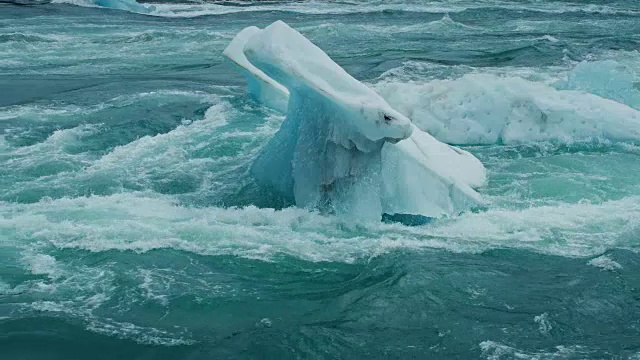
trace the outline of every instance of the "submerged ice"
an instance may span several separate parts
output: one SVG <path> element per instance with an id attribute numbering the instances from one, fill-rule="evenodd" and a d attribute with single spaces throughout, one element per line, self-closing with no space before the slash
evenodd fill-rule
<path id="1" fill-rule="evenodd" d="M 362 219 L 380 219 L 383 213 L 439 217 L 457 214 L 481 202 L 481 196 L 472 188 L 482 185 L 485 180 L 485 168 L 474 156 L 462 150 L 440 142 L 414 125 L 411 120 L 394 109 L 378 94 L 351 76 L 318 47 L 283 22 L 278 21 L 262 30 L 252 26 L 241 31 L 223 53 L 237 65 L 248 80 L 248 92 L 250 96 L 277 110 L 286 109 L 286 118 L 279 130 L 262 150 L 251 169 L 258 182 L 272 188 L 302 207 L 317 208 Z"/>

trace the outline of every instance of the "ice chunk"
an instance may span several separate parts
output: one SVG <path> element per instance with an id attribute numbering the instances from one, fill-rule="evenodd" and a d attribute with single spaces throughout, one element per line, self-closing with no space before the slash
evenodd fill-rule
<path id="1" fill-rule="evenodd" d="M 303 207 L 325 208 L 343 214 L 365 219 L 380 219 L 383 213 L 416 215 L 431 217 L 456 214 L 481 202 L 481 198 L 471 187 L 481 185 L 485 180 L 485 170 L 481 163 L 469 153 L 442 143 L 414 126 L 410 120 L 391 108 L 383 98 L 348 74 L 321 50 L 300 34 L 282 22 L 276 22 L 263 30 L 249 28 L 240 33 L 225 52 L 248 73 L 251 81 L 259 78 L 269 92 L 280 91 L 277 85 L 283 84 L 290 94 L 286 118 L 280 129 L 265 147 L 252 165 L 252 172 L 259 182 L 271 186 Z M 243 43 L 244 57 L 239 53 Z"/>
<path id="2" fill-rule="evenodd" d="M 571 71 L 567 74 L 566 78 L 554 84 L 555 88 L 569 90 L 578 90 L 590 93 L 628 105 L 636 109 L 640 109 L 640 71 L 627 63 L 610 60 L 605 61 L 585 62 L 581 62 Z M 635 60 L 631 63 L 635 65 Z"/>
<path id="3" fill-rule="evenodd" d="M 486 172 L 481 162 L 468 152 L 440 142 L 427 133 L 415 128 L 410 139 L 394 144 L 387 144 L 382 152 L 383 212 L 387 214 L 416 214 L 434 218 L 458 214 L 469 208 L 482 203 L 482 197 L 472 188 L 481 186 L 486 180 Z"/>
<path id="4" fill-rule="evenodd" d="M 409 120 L 394 110 L 377 94 L 353 78 L 337 65 L 321 50 L 300 34 L 282 22 L 276 22 L 251 37 L 245 45 L 244 52 L 251 63 L 273 79 L 287 87 L 290 93 L 287 116 L 280 130 L 265 148 L 252 167 L 252 172 L 261 182 L 270 184 L 287 196 L 293 197 L 298 206 L 314 208 L 318 207 L 364 219 L 381 218 L 382 211 L 380 188 L 380 154 L 384 142 L 406 139 L 411 133 L 412 127 Z"/>
<path id="5" fill-rule="evenodd" d="M 381 84 L 376 87 L 396 109 L 415 121 L 416 126 L 428 132 L 441 141 L 452 144 L 474 144 L 517 143 L 533 141 L 570 141 L 595 138 L 640 141 L 640 112 L 626 105 L 585 92 L 570 90 L 557 90 L 550 86 L 515 77 L 504 78 L 488 74 L 470 74 L 454 80 L 435 80 L 425 84 L 405 83 L 391 83 Z"/>
<path id="6" fill-rule="evenodd" d="M 250 97 L 272 108 L 282 112 L 286 112 L 289 97 L 289 93 L 286 88 L 269 77 L 249 62 L 244 54 L 244 47 L 249 38 L 261 32 L 259 28 L 252 26 L 244 29 L 238 33 L 224 51 L 223 54 L 238 66 L 241 72 L 247 80 L 247 91 Z"/>
<path id="7" fill-rule="evenodd" d="M 326 102 L 335 107 L 332 115 L 333 121 L 341 126 L 334 126 L 340 132 L 335 134 L 339 141 L 347 141 L 348 137 L 353 136 L 356 143 L 389 139 L 405 139 L 411 134 L 410 120 L 400 114 L 389 106 L 385 100 L 372 90 L 351 76 L 320 49 L 299 33 L 281 21 L 277 21 L 250 38 L 245 47 L 244 51 L 249 61 L 279 83 L 285 86 L 295 96 L 300 95 L 303 99 L 307 97 L 315 97 L 314 101 Z M 289 107 L 289 113 L 293 108 Z"/>

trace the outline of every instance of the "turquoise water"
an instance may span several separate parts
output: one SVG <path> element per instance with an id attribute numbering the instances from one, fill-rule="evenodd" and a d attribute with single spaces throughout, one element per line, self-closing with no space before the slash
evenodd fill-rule
<path id="1" fill-rule="evenodd" d="M 640 5 L 635 1 L 404 1 L 156 3 L 146 14 L 94 6 L 89 0 L 70 0 L 35 6 L 0 5 L 0 301 L 0 353 L 3 359 L 438 358 L 537 359 L 640 358 L 640 135 L 632 130 L 640 105 Z M 220 54 L 239 29 L 252 25 L 263 27 L 280 18 L 320 46 L 349 73 L 379 91 L 394 106 L 417 122 L 434 117 L 456 120 L 472 118 L 514 122 L 499 133 L 464 131 L 453 140 L 482 160 L 488 170 L 488 184 L 479 191 L 489 200 L 485 209 L 415 227 L 382 223 L 355 223 L 297 208 L 256 185 L 247 171 L 254 157 L 283 121 L 283 116 L 245 98 L 243 78 Z"/>

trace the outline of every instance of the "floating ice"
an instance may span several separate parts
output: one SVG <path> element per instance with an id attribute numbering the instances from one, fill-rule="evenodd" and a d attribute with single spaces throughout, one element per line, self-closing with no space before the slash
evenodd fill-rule
<path id="1" fill-rule="evenodd" d="M 223 52 L 223 54 L 238 66 L 248 82 L 247 89 L 249 96 L 271 108 L 278 110 L 284 113 L 287 109 L 289 92 L 286 88 L 269 77 L 249 62 L 244 53 L 244 48 L 247 41 L 253 36 L 260 33 L 260 29 L 254 26 L 246 28 L 239 32 Z"/>
<path id="2" fill-rule="evenodd" d="M 379 84 L 376 88 L 397 110 L 413 119 L 418 127 L 430 133 L 440 141 L 456 144 L 476 144 L 515 143 L 533 141 L 570 141 L 595 138 L 640 141 L 640 111 L 623 104 L 582 91 L 568 90 L 558 90 L 550 86 L 515 77 L 500 77 L 488 74 L 469 74 L 454 80 L 436 80 L 425 84 L 407 83 L 391 83 Z"/>
<path id="3" fill-rule="evenodd" d="M 351 76 L 320 49 L 299 33 L 279 20 L 263 30 L 251 27 L 240 32 L 225 51 L 225 55 L 241 68 L 244 75 L 249 78 L 249 95 L 276 109 L 282 108 L 282 101 L 271 101 L 288 93 L 287 117 L 279 130 L 262 151 L 252 166 L 252 173 L 261 184 L 270 186 L 303 207 L 320 208 L 364 219 L 379 219 L 383 213 L 420 215 L 426 217 L 440 217 L 459 213 L 481 202 L 481 198 L 471 187 L 480 186 L 485 180 L 485 170 L 481 163 L 469 153 L 442 143 L 414 126 L 410 120 L 392 108 L 383 98 Z"/>
<path id="4" fill-rule="evenodd" d="M 463 150 L 440 142 L 427 133 L 414 126 L 414 130 L 410 138 L 395 144 L 388 144 L 383 148 L 382 157 L 383 212 L 389 214 L 417 214 L 429 217 L 438 217 L 456 214 L 482 203 L 481 196 L 472 188 L 482 186 L 486 177 L 485 169 L 481 162 L 471 154 Z"/>
<path id="5" fill-rule="evenodd" d="M 276 22 L 250 38 L 244 48 L 244 53 L 253 64 L 289 90 L 290 95 L 286 120 L 279 131 L 263 150 L 252 168 L 253 173 L 260 182 L 272 185 L 284 195 L 292 197 L 300 207 L 319 208 L 352 215 L 358 218 L 380 218 L 382 211 L 380 191 L 380 157 L 382 147 L 386 141 L 398 141 L 408 138 L 412 129 L 410 120 L 395 111 L 374 92 L 350 76 L 323 52 L 304 37 L 282 22 Z"/>
<path id="6" fill-rule="evenodd" d="M 582 62 L 577 65 L 572 71 L 567 74 L 566 78 L 553 85 L 559 89 L 578 90 L 590 93 L 628 105 L 636 109 L 640 109 L 640 71 L 626 63 L 612 60 L 604 61 Z"/>

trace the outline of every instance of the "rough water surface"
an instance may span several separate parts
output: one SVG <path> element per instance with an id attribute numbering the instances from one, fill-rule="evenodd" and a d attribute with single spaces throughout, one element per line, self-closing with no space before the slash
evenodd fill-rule
<path id="1" fill-rule="evenodd" d="M 138 4 L 130 1 L 54 0 L 48 4 L 0 2 L 0 352 L 2 359 L 439 358 L 533 359 L 640 358 L 640 180 L 640 3 L 631 0 L 605 1 L 464 0 L 195 2 L 168 1 Z M 488 201 L 486 208 L 412 228 L 398 223 L 358 223 L 293 207 L 286 199 L 259 187 L 248 171 L 255 157 L 282 124 L 283 116 L 245 97 L 245 80 L 221 54 L 236 33 L 249 25 L 261 27 L 282 19 L 324 50 L 345 70 L 380 93 L 395 108 L 437 136 L 474 154 L 487 166 L 488 184 L 479 191 Z"/>

